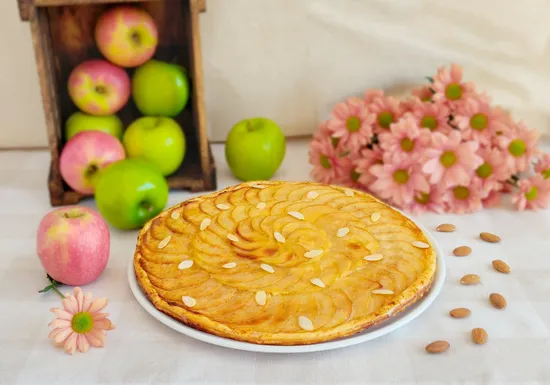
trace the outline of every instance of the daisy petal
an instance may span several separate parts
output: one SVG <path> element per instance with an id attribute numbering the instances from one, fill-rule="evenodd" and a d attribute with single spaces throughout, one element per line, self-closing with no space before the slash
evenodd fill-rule
<path id="1" fill-rule="evenodd" d="M 74 332 L 71 327 L 60 330 L 59 332 L 55 337 L 55 341 L 56 343 L 60 343 L 66 340 L 70 335 L 74 333 Z"/>
<path id="2" fill-rule="evenodd" d="M 84 353 L 88 351 L 90 345 L 86 336 L 82 334 L 79 334 L 77 340 L 77 349 Z"/>
<path id="3" fill-rule="evenodd" d="M 93 293 L 88 292 L 84 297 L 84 299 L 82 305 L 82 311 L 86 312 L 88 311 L 93 299 L 92 294 Z"/>
<path id="4" fill-rule="evenodd" d="M 88 312 L 93 313 L 98 312 L 105 308 L 106 307 L 108 302 L 107 298 L 97 298 L 99 299 L 95 299 L 91 304 L 88 310 Z"/>
<path id="5" fill-rule="evenodd" d="M 71 321 L 69 320 L 63 319 L 59 319 L 55 318 L 48 326 L 50 326 L 56 328 L 70 328 L 71 326 Z"/>
<path id="6" fill-rule="evenodd" d="M 55 314 L 56 318 L 61 319 L 68 320 L 72 320 L 73 314 L 70 313 L 62 309 L 56 308 L 50 310 Z"/>
<path id="7" fill-rule="evenodd" d="M 73 334 L 69 336 L 65 342 L 64 347 L 65 351 L 71 355 L 75 353 L 77 346 L 77 340 L 78 336 L 75 332 Z"/>
<path id="8" fill-rule="evenodd" d="M 69 295 L 70 296 L 66 296 L 66 298 L 62 300 L 62 303 L 66 311 L 70 313 L 75 314 L 78 312 L 78 304 L 76 300 L 73 296 Z"/>
<path id="9" fill-rule="evenodd" d="M 99 347 L 103 347 L 104 345 L 104 341 L 105 337 L 104 333 L 100 330 L 95 330 L 95 329 L 86 334 L 86 336 L 89 342 L 92 346 Z"/>

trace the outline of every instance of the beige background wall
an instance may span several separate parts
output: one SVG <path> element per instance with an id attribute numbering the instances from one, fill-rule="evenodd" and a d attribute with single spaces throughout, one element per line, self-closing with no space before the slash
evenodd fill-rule
<path id="1" fill-rule="evenodd" d="M 423 77 L 434 73 L 436 67 L 454 61 L 463 64 L 467 78 L 476 81 L 493 96 L 494 100 L 542 131 L 550 133 L 550 21 L 550 2 L 545 0 L 207 0 L 207 13 L 201 16 L 206 94 L 210 135 L 213 140 L 223 140 L 233 124 L 244 117 L 260 115 L 267 116 L 279 122 L 288 135 L 310 134 L 321 119 L 325 118 L 333 104 L 347 95 L 359 93 L 370 87 L 386 88 L 405 83 L 423 81 Z M 0 80 L 3 90 L 0 94 L 0 112 L 3 116 L 0 134 L 0 146 L 40 146 L 46 143 L 41 106 L 28 25 L 19 21 L 15 0 L 1 0 L 0 8 Z"/>

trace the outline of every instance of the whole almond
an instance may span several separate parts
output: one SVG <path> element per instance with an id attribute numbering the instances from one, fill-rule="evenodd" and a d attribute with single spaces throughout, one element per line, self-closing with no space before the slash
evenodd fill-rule
<path id="1" fill-rule="evenodd" d="M 441 340 L 440 340 L 432 342 L 425 347 L 425 350 L 429 353 L 435 354 L 442 353 L 448 350 L 450 346 L 449 342 Z"/>
<path id="2" fill-rule="evenodd" d="M 466 246 L 461 246 L 459 247 L 458 247 L 453 250 L 453 254 L 456 256 L 462 257 L 463 256 L 469 256 L 472 250 L 470 247 Z"/>
<path id="3" fill-rule="evenodd" d="M 511 269 L 508 264 L 501 260 L 494 260 L 493 259 L 492 264 L 495 270 L 496 270 L 499 272 L 506 274 L 510 273 Z"/>
<path id="4" fill-rule="evenodd" d="M 474 343 L 479 344 L 484 344 L 486 343 L 488 339 L 488 335 L 484 328 L 474 328 L 471 333 Z"/>
<path id="5" fill-rule="evenodd" d="M 489 297 L 489 299 L 491 303 L 495 308 L 500 309 L 504 309 L 507 305 L 505 298 L 500 294 L 496 293 L 491 293 Z"/>
<path id="6" fill-rule="evenodd" d="M 441 224 L 435 229 L 439 232 L 453 232 L 456 230 L 456 226 L 452 224 Z"/>
<path id="7" fill-rule="evenodd" d="M 470 316 L 471 312 L 469 309 L 465 308 L 454 308 L 456 309 L 452 309 L 449 313 L 453 318 L 465 318 Z"/>
<path id="8" fill-rule="evenodd" d="M 478 275 L 474 274 L 467 274 L 461 278 L 460 282 L 465 285 L 471 285 L 476 284 L 480 282 L 480 278 Z"/>
<path id="9" fill-rule="evenodd" d="M 491 243 L 496 243 L 500 242 L 501 238 L 496 235 L 491 233 L 486 232 L 482 232 L 481 234 L 480 232 L 480 238 L 485 241 Z"/>

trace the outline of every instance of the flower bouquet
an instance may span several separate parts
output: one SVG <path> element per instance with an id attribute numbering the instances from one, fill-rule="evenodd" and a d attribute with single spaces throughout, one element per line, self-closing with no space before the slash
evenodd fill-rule
<path id="1" fill-rule="evenodd" d="M 322 123 L 309 145 L 309 161 L 312 166 L 311 176 L 315 181 L 343 185 L 369 192 L 388 203 L 402 209 L 416 213 L 427 211 L 435 212 L 469 213 L 499 204 L 503 194 L 512 194 L 512 201 L 517 210 L 544 208 L 550 203 L 550 155 L 544 154 L 537 148 L 538 132 L 515 120 L 504 110 L 491 104 L 489 96 L 476 90 L 475 84 L 463 81 L 461 67 L 453 63 L 449 68 L 441 67 L 427 85 L 414 90 L 410 96 L 402 100 L 388 96 L 380 89 L 369 89 L 362 98 L 350 97 L 335 106 L 329 119 Z"/>

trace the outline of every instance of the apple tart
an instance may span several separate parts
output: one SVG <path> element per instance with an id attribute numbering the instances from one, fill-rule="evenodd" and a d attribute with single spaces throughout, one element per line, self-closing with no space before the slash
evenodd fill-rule
<path id="1" fill-rule="evenodd" d="M 262 181 L 241 184 L 185 201 L 168 209 L 147 223 L 139 233 L 134 259 L 135 273 L 140 286 L 157 309 L 188 326 L 223 337 L 259 344 L 286 345 L 311 344 L 351 335 L 383 322 L 417 301 L 430 289 L 436 269 L 435 251 L 424 233 L 410 220 L 395 209 L 366 193 L 342 187 L 309 182 L 286 182 Z"/>

